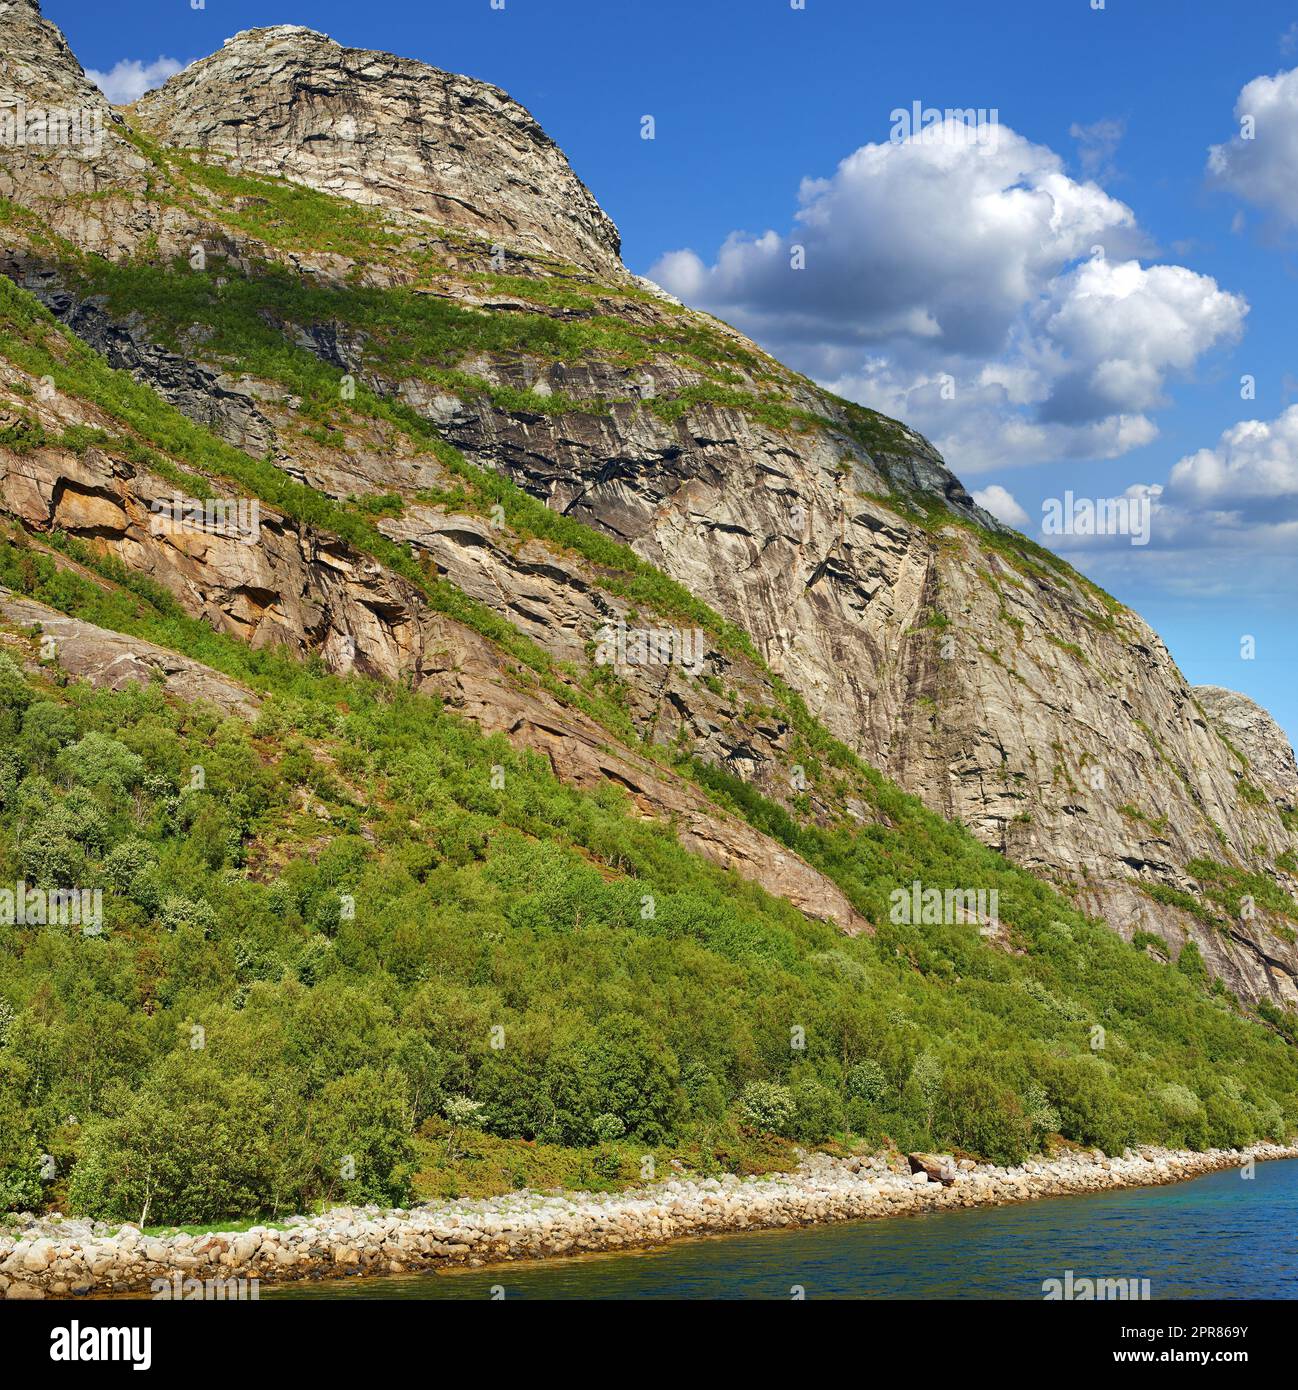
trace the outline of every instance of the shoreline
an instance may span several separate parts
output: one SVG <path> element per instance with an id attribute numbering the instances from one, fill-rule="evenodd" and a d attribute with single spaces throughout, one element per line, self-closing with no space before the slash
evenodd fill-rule
<path id="1" fill-rule="evenodd" d="M 341 1208 L 239 1232 L 149 1237 L 128 1223 L 119 1227 L 62 1218 L 36 1220 L 22 1233 L 0 1233 L 0 1299 L 74 1298 L 113 1294 L 176 1299 L 255 1299 L 260 1283 L 419 1273 L 653 1247 L 683 1238 L 986 1206 L 1123 1188 L 1169 1184 L 1254 1162 L 1298 1158 L 1298 1145 L 1257 1144 L 1241 1150 L 1176 1151 L 1146 1146 L 1113 1158 L 1088 1150 L 1008 1167 L 924 1155 L 920 1171 L 897 1154 L 846 1158 L 809 1154 L 794 1171 L 748 1178 L 671 1179 L 614 1194 L 517 1192 L 494 1198 L 444 1201 L 407 1209 Z M 944 1158 L 945 1182 L 932 1179 Z"/>

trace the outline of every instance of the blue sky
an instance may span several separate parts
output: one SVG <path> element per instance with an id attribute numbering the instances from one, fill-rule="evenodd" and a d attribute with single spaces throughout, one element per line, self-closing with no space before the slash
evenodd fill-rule
<path id="1" fill-rule="evenodd" d="M 301 22 L 352 45 L 390 50 L 499 84 L 534 112 L 622 230 L 626 263 L 740 325 L 789 361 L 842 391 L 906 418 L 939 442 L 956 474 L 1008 510 L 1035 536 L 1047 497 L 1108 497 L 1153 488 L 1152 540 L 1060 538 L 1069 559 L 1142 613 L 1160 631 L 1190 681 L 1223 684 L 1254 695 L 1298 739 L 1298 661 L 1295 650 L 1298 531 L 1298 408 L 1298 238 L 1298 74 L 1298 10 L 1277 0 L 1110 0 L 1098 11 L 1089 0 L 930 0 L 924 7 L 849 0 L 616 0 L 419 0 L 373 0 L 363 7 L 324 0 L 139 1 L 124 9 L 80 0 L 44 0 L 86 68 L 201 58 L 239 28 Z M 1000 128 L 994 152 L 899 149 L 889 140 L 892 111 L 923 106 L 996 109 Z M 806 246 L 806 276 L 789 271 L 792 246 Z M 1253 140 L 1239 141 L 1242 115 L 1254 117 Z M 655 117 L 655 139 L 640 138 L 645 114 Z M 1241 659 L 1243 637 L 1255 638 L 1256 658 Z M 1240 398 L 1243 375 L 1254 377 L 1254 398 Z"/>

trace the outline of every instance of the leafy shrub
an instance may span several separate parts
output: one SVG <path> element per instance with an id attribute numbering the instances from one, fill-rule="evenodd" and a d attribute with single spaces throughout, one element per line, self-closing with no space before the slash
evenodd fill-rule
<path id="1" fill-rule="evenodd" d="M 1035 1136 L 1039 1140 L 1049 1134 L 1058 1132 L 1061 1122 L 1060 1112 L 1050 1101 L 1048 1093 L 1044 1085 L 1035 1080 L 1029 1082 L 1023 1092 L 1022 1104 L 1025 1117 Z"/>
<path id="2" fill-rule="evenodd" d="M 805 1143 L 819 1143 L 844 1128 L 845 1116 L 841 1101 L 835 1091 L 808 1076 L 796 1082 L 791 1089 L 793 1113 L 784 1134 Z"/>
<path id="3" fill-rule="evenodd" d="M 481 1103 L 467 1096 L 459 1095 L 448 1097 L 444 1102 L 443 1113 L 448 1122 L 458 1127 L 481 1128 L 485 1115 L 485 1108 Z"/>
<path id="4" fill-rule="evenodd" d="M 63 800 L 50 808 L 41 824 L 79 844 L 91 854 L 100 855 L 107 846 L 110 836 L 109 818 L 101 804 L 84 788 L 74 787 Z"/>
<path id="5" fill-rule="evenodd" d="M 19 861 L 21 872 L 30 884 L 44 888 L 70 888 L 78 885 L 85 879 L 85 856 L 80 846 L 64 832 L 64 827 L 55 822 L 41 822 L 25 835 L 19 845 Z"/>
<path id="6" fill-rule="evenodd" d="M 41 1151 L 34 1132 L 33 1116 L 21 1105 L 18 1094 L 18 1068 L 16 1063 L 0 1054 L 0 1210 L 37 1210 L 42 1205 Z M 13 1012 L 4 1000 L 0 1001 L 0 1047 Z"/>
<path id="7" fill-rule="evenodd" d="M 77 727 L 74 718 L 64 707 L 49 701 L 41 700 L 30 704 L 24 712 L 18 746 L 24 764 L 29 770 L 42 771 L 50 767 L 58 753 L 77 737 Z"/>
<path id="8" fill-rule="evenodd" d="M 955 1146 L 984 1155 L 991 1161 L 1006 1164 L 1017 1164 L 1027 1156 L 1033 1136 L 1018 1097 L 1006 1085 L 984 1071 L 973 1067 L 961 1067 L 943 1077 L 937 1118 L 939 1133 L 948 1136 Z"/>
<path id="9" fill-rule="evenodd" d="M 727 1106 L 727 1098 L 723 1087 L 715 1075 L 704 1065 L 695 1059 L 683 1066 L 681 1080 L 691 1118 L 716 1121 L 724 1116 Z"/>
<path id="10" fill-rule="evenodd" d="M 1199 985 L 1206 986 L 1208 982 L 1208 972 L 1201 953 L 1196 943 L 1188 939 L 1183 945 L 1177 959 L 1176 968 L 1180 973 Z"/>
<path id="11" fill-rule="evenodd" d="M 63 748 L 55 758 L 55 772 L 67 780 L 89 787 L 105 786 L 120 796 L 139 783 L 144 773 L 144 760 L 115 739 L 92 729 L 75 743 Z"/>
<path id="12" fill-rule="evenodd" d="M 775 1134 L 786 1134 L 792 1125 L 796 1112 L 796 1103 L 790 1088 L 781 1084 L 763 1081 L 748 1082 L 741 1093 L 738 1104 L 739 1115 L 744 1123 L 759 1131 Z"/>
<path id="13" fill-rule="evenodd" d="M 555 1126 L 564 1143 L 591 1144 L 597 1140 L 596 1121 L 602 1116 L 617 1117 L 625 1127 L 625 1132 L 650 1144 L 662 1143 L 673 1134 L 682 1110 L 678 1065 L 669 1051 L 654 1039 L 643 1021 L 630 1015 L 615 1015 L 601 1022 L 597 1035 L 569 1049 L 561 1049 L 550 1059 L 550 1088 L 555 1107 Z"/>
<path id="14" fill-rule="evenodd" d="M 626 1125 L 619 1116 L 608 1113 L 603 1113 L 595 1117 L 592 1127 L 596 1140 L 600 1142 L 611 1142 L 621 1137 L 625 1133 Z"/>
<path id="15" fill-rule="evenodd" d="M 888 1088 L 886 1075 L 881 1065 L 870 1057 L 850 1067 L 846 1077 L 846 1092 L 849 1097 L 863 1102 L 871 1106 L 881 1100 Z"/>
<path id="16" fill-rule="evenodd" d="M 394 1070 L 381 1073 L 370 1066 L 329 1081 L 321 1094 L 319 1106 L 325 1142 L 319 1150 L 321 1169 L 338 1173 L 338 1181 L 322 1180 L 327 1198 L 338 1190 L 350 1200 L 401 1206 L 410 1200 L 415 1157 L 404 1077 Z"/>
<path id="17" fill-rule="evenodd" d="M 1169 951 L 1166 941 L 1160 936 L 1153 932 L 1138 930 L 1132 936 L 1132 947 L 1141 951 L 1152 950 L 1163 960 L 1169 959 Z"/>
<path id="18" fill-rule="evenodd" d="M 1053 1059 L 1043 1064 L 1043 1083 L 1060 1116 L 1060 1132 L 1085 1145 L 1099 1147 L 1110 1153 L 1117 1152 L 1136 1140 L 1136 1118 L 1132 1103 L 1116 1086 L 1106 1071 L 1088 1055 L 1073 1059 Z"/>
<path id="19" fill-rule="evenodd" d="M 0 651 L 0 738 L 7 742 L 12 741 L 21 730 L 24 713 L 34 698 L 32 690 L 27 684 L 20 669 L 7 653 Z"/>
<path id="20" fill-rule="evenodd" d="M 146 875 L 158 864 L 157 854 L 147 842 L 139 839 L 124 840 L 114 847 L 105 859 L 104 869 L 109 885 L 116 891 L 123 894 L 136 894 Z"/>
<path id="21" fill-rule="evenodd" d="M 159 918 L 162 926 L 169 931 L 176 931 L 185 928 L 190 928 L 208 937 L 215 935 L 218 927 L 217 916 L 208 901 L 192 900 L 176 895 L 165 898 L 159 911 Z"/>
<path id="22" fill-rule="evenodd" d="M 0 808 L 11 805 L 17 792 L 22 774 L 21 764 L 15 751 L 10 748 L 0 748 Z"/>
<path id="23" fill-rule="evenodd" d="M 1176 1121 L 1185 1121 L 1193 1119 L 1201 1114 L 1203 1108 L 1198 1096 L 1187 1087 L 1179 1083 L 1169 1083 L 1159 1088 L 1155 1098 L 1164 1111 Z"/>
<path id="24" fill-rule="evenodd" d="M 259 1208 L 263 1192 L 274 1189 L 270 1170 L 274 1161 L 271 1098 L 265 1087 L 250 1077 L 222 1078 L 210 1064 L 192 1064 L 178 1055 L 137 1091 L 120 1085 L 104 1096 L 105 1113 L 86 1124 L 81 1155 L 70 1180 L 69 1199 L 74 1212 L 142 1223 L 198 1224 L 228 1219 Z"/>

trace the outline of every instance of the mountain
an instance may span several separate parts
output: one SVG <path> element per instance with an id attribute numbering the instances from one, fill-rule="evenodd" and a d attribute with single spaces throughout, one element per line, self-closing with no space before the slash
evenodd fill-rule
<path id="1" fill-rule="evenodd" d="M 550 1039 L 552 1011 L 618 1019 L 618 1046 L 669 1100 L 638 1129 L 605 1090 L 558 1138 L 589 1144 L 600 1116 L 657 1140 L 691 1110 L 718 1123 L 752 1084 L 803 1087 L 804 1139 L 840 1128 L 852 1100 L 859 1131 L 1017 1152 L 1055 1128 L 1078 1142 L 1285 1136 L 1298 968 L 1295 760 L 1276 725 L 1241 695 L 1189 686 L 1147 624 L 1068 565 L 979 509 L 930 444 L 903 424 L 822 391 L 738 333 L 624 269 L 616 229 L 536 122 L 497 88 L 287 25 L 244 32 L 128 109 L 109 108 L 32 0 L 1 5 L 0 97 L 43 119 L 0 157 L 0 500 L 7 522 L 0 615 L 13 640 L 12 876 L 47 863 L 107 864 L 128 831 L 184 890 L 183 911 L 129 874 L 105 881 L 159 1017 L 184 1008 L 238 1037 L 249 998 L 282 1028 L 301 987 L 374 991 L 363 1053 L 400 1072 L 416 1127 L 461 1092 L 487 1108 L 496 1133 L 533 1137 L 547 1126 L 514 1114 L 502 1061 L 469 1062 L 501 1013 L 520 1020 L 542 1072 L 514 1080 L 559 1095 L 553 1057 L 603 1057 L 596 1034 Z M 47 833 L 80 849 L 61 861 L 28 855 L 35 809 L 88 775 L 69 750 L 112 734 L 142 767 L 92 783 L 115 830 Z M 184 746 L 228 739 L 264 796 L 252 807 L 229 770 L 185 801 L 181 764 L 148 731 L 154 718 Z M 936 927 L 897 921 L 897 900 L 913 886 L 1000 893 L 1000 908 Z M 197 930 L 193 961 L 154 959 L 153 920 Z M 151 1035 L 122 1078 L 183 1066 Z M 11 1003 L 37 1006 L 37 955 L 24 956 Z M 923 1077 L 950 1064 L 948 1098 L 936 1107 Z M 813 1033 L 812 1055 L 789 1054 L 791 1028 Z M 141 680 L 170 714 L 132 704 Z M 662 659 L 609 659 L 620 642 Z M 563 990 L 562 951 L 586 995 Z M 423 766 L 443 738 L 459 760 Z M 78 141 L 49 112 L 77 113 Z M 1205 1063 L 1240 1058 L 1232 1079 Z M 1118 1039 L 1100 1058 L 1092 1028 Z"/>
<path id="2" fill-rule="evenodd" d="M 271 343 L 195 334 L 195 304 L 157 303 L 129 275 L 49 276 L 52 260 L 21 246 L 18 280 L 44 296 L 84 336 L 165 394 L 235 444 L 267 449 L 303 479 L 340 498 L 366 488 L 412 498 L 427 477 L 379 458 L 298 458 L 257 397 L 294 392 L 250 356 L 297 349 L 417 416 L 470 462 L 504 475 L 552 509 L 620 540 L 746 633 L 764 662 L 835 736 L 939 812 L 1069 893 L 1128 937 L 1140 930 L 1197 943 L 1212 971 L 1245 999 L 1295 1004 L 1298 954 L 1293 938 L 1292 750 L 1273 725 L 1263 748 L 1245 752 L 1184 679 L 1155 633 L 1138 616 L 977 507 L 929 444 L 904 426 L 829 396 L 714 319 L 682 309 L 620 267 L 616 230 L 532 118 L 496 88 L 385 55 L 344 48 L 305 28 L 244 32 L 137 104 L 132 145 L 107 112 L 123 187 L 139 187 L 139 150 L 204 150 L 202 163 L 151 162 L 145 184 L 170 196 L 131 193 L 125 218 L 103 216 L 114 182 L 82 197 L 85 222 L 50 216 L 39 192 L 25 201 L 81 251 L 149 255 L 156 266 L 201 244 L 240 276 L 254 259 L 294 274 L 257 311 Z M 413 514 L 386 526 L 562 660 L 598 625 L 590 612 L 551 620 L 505 596 L 515 583 L 477 537 Z M 758 729 L 726 730 L 716 711 L 683 713 L 650 684 L 633 716 L 638 730 L 663 743 L 683 727 L 706 758 L 787 805 L 790 759 Z M 275 174 L 383 215 L 385 238 L 363 214 L 335 225 L 320 211 L 313 246 L 294 245 L 274 204 L 287 187 L 257 180 Z M 69 70 L 65 102 L 85 99 L 84 84 Z M 161 341 L 184 361 L 150 361 Z M 718 652 L 713 675 L 729 682 L 729 658 Z"/>

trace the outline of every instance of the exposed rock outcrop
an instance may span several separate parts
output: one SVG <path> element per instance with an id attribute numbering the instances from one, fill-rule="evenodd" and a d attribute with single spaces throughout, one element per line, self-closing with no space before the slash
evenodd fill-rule
<path id="1" fill-rule="evenodd" d="M 0 196 L 38 212 L 40 227 L 74 239 L 85 249 L 110 255 L 124 254 L 156 225 L 159 210 L 145 201 L 148 163 L 129 143 L 123 119 L 112 110 L 102 92 L 88 80 L 58 28 L 42 18 L 36 0 L 0 0 L 0 118 L 15 122 L 0 152 Z"/>
<path id="2" fill-rule="evenodd" d="M 1248 761 L 1250 777 L 1269 790 L 1277 802 L 1289 810 L 1298 809 L 1298 763 L 1285 735 L 1273 718 L 1258 704 L 1245 695 L 1219 687 L 1206 685 L 1194 687 L 1194 695 L 1206 714 Z"/>
<path id="3" fill-rule="evenodd" d="M 1241 996 L 1298 1004 L 1298 953 L 1283 922 L 1265 914 L 1219 931 L 1144 891 L 1159 884 L 1193 894 L 1199 885 L 1186 866 L 1203 859 L 1272 875 L 1291 895 L 1298 883 L 1275 863 L 1293 848 L 1293 835 L 1279 814 L 1291 795 L 1272 776 L 1262 802 L 1241 795 L 1242 769 L 1154 630 L 1069 570 L 1017 553 L 962 506 L 961 490 L 922 440 L 906 455 L 866 454 L 846 434 L 781 432 L 737 409 L 697 404 L 671 424 L 634 405 L 554 417 L 493 410 L 478 402 L 448 411 L 443 399 L 408 382 L 387 388 L 427 413 L 470 458 L 500 469 L 553 506 L 619 537 L 751 634 L 772 670 L 793 686 L 834 733 L 930 806 L 1033 871 L 1050 878 L 1127 937 L 1142 929 L 1163 935 L 1174 953 L 1194 939 L 1213 972 Z M 906 468 L 959 524 L 917 523 L 887 491 Z M 580 372 L 557 368 L 548 376 L 554 390 L 581 395 Z M 1283 735 L 1272 723 L 1275 752 L 1257 765 L 1280 767 L 1293 756 Z M 658 395 L 673 390 L 675 368 L 644 369 Z"/>
<path id="4" fill-rule="evenodd" d="M 286 25 L 244 31 L 137 103 L 136 112 L 144 127 L 166 144 L 227 152 L 247 167 L 289 178 L 354 201 L 377 204 L 610 274 L 621 274 L 617 229 L 569 166 L 567 159 L 526 110 L 496 87 L 385 53 L 347 48 L 308 28 Z"/>
<path id="5" fill-rule="evenodd" d="M 441 698 L 488 733 L 504 733 L 517 745 L 544 754 L 559 778 L 581 788 L 613 782 L 627 789 L 643 814 L 670 824 L 685 847 L 853 935 L 869 926 L 836 885 L 796 855 L 739 819 L 724 815 L 689 783 L 640 753 L 616 743 L 593 719 L 540 688 L 477 631 L 433 609 L 414 586 L 339 540 L 270 512 L 259 513 L 256 543 L 221 529 L 173 531 L 156 526 L 157 504 L 172 498 L 174 487 L 105 447 L 90 447 L 80 456 L 51 446 L 16 455 L 0 448 L 0 506 L 38 536 L 53 529 L 96 544 L 174 593 L 190 613 L 255 647 L 284 646 L 302 653 L 321 652 L 333 668 L 410 681 Z M 67 622 L 55 634 L 70 671 L 92 678 L 149 679 L 153 670 L 233 709 L 237 688 L 195 662 L 166 662 L 153 645 L 103 634 L 89 625 Z M 0 594 L 0 616 L 20 626 L 47 622 L 43 606 Z M 50 423 L 104 423 L 65 398 L 45 410 Z"/>
<path id="6" fill-rule="evenodd" d="M 95 687 L 118 690 L 159 679 L 168 693 L 187 702 L 207 702 L 230 714 L 251 719 L 261 704 L 254 692 L 214 670 L 160 646 L 63 615 L 56 610 L 0 587 L 0 622 L 22 631 L 38 631 L 43 639 L 51 639 L 49 660 L 68 674 Z M 34 668 L 40 663 L 29 657 L 24 664 Z"/>

